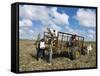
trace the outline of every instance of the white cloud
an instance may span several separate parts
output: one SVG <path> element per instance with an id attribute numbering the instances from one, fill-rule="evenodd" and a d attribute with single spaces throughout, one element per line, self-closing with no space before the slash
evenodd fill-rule
<path id="1" fill-rule="evenodd" d="M 95 41 L 95 30 L 89 29 L 90 30 L 86 29 L 87 30 L 74 29 L 68 26 L 65 27 L 68 32 L 68 33 L 75 34 L 80 35 L 78 36 L 83 36 L 85 39 L 85 41 Z"/>
<path id="2" fill-rule="evenodd" d="M 24 32 L 20 29 L 19 32 L 22 33 Z"/>
<path id="3" fill-rule="evenodd" d="M 51 27 L 51 28 L 56 30 L 58 31 L 62 30 L 60 31 L 66 32 L 66 31 L 70 33 L 72 33 L 83 36 L 88 39 L 93 39 L 94 37 L 95 31 L 93 30 L 86 30 L 88 31 L 83 30 L 83 31 L 79 29 L 74 29 L 69 26 L 69 16 L 67 14 L 63 13 L 60 13 L 56 10 L 59 8 L 55 7 L 52 7 L 48 8 L 45 6 L 40 6 L 26 5 L 22 5 L 24 6 L 20 6 L 19 11 L 19 15 L 21 19 L 19 22 L 20 30 L 19 29 L 20 34 L 20 38 L 33 39 L 33 38 L 35 39 L 40 32 L 41 34 L 42 36 L 42 34 L 45 29 L 45 32 L 47 27 Z M 92 10 L 86 9 L 87 10 L 83 9 L 79 9 L 76 14 L 75 18 L 79 21 L 80 25 L 87 27 L 93 27 L 97 26 L 95 24 L 95 14 Z M 34 21 L 40 21 L 41 23 L 41 27 L 39 28 L 33 27 L 31 26 L 35 24 Z M 62 27 L 65 27 L 66 30 L 63 30 Z"/>
<path id="4" fill-rule="evenodd" d="M 29 31 L 30 33 L 34 33 L 34 32 L 31 28 Z"/>
<path id="5" fill-rule="evenodd" d="M 90 30 L 92 29 L 88 30 L 88 36 L 91 40 L 95 40 L 96 38 L 96 34 L 95 30 Z"/>
<path id="6" fill-rule="evenodd" d="M 19 32 L 19 37 L 25 39 L 30 39 L 31 38 L 32 40 L 33 36 L 33 32 L 32 25 L 32 21 L 28 19 L 21 19 L 23 20 L 19 20 L 19 27 L 20 25 Z"/>
<path id="7" fill-rule="evenodd" d="M 57 7 L 53 7 L 52 9 L 51 7 L 51 13 L 50 11 L 51 16 L 55 17 L 53 19 L 53 20 L 56 24 L 61 25 L 65 24 L 69 24 L 69 20 L 68 22 L 69 16 L 67 14 L 63 13 L 62 14 L 58 12 L 57 11 Z"/>
<path id="8" fill-rule="evenodd" d="M 95 35 L 95 31 L 93 30 L 88 30 L 88 33 Z"/>
<path id="9" fill-rule="evenodd" d="M 26 39 L 33 39 L 35 32 L 31 29 L 26 29 L 20 28 L 19 31 L 20 29 L 19 34 L 19 38 Z"/>
<path id="10" fill-rule="evenodd" d="M 33 20 L 37 20 L 41 21 L 44 25 L 51 22 L 52 24 L 52 22 L 56 24 L 62 25 L 66 24 L 70 24 L 69 23 L 68 21 L 69 17 L 67 14 L 63 13 L 62 14 L 58 12 L 56 7 L 48 8 L 45 6 L 40 6 L 26 5 L 22 5 L 24 6 L 20 6 L 19 10 L 19 14 L 21 18 L 24 18 Z"/>
<path id="11" fill-rule="evenodd" d="M 93 39 L 95 37 L 91 34 L 90 34 L 87 36 L 91 39 Z"/>
<path id="12" fill-rule="evenodd" d="M 28 19 L 23 19 L 19 21 L 19 26 L 22 26 L 20 27 L 25 26 L 29 26 L 27 27 L 32 26 L 32 21 Z"/>
<path id="13" fill-rule="evenodd" d="M 47 21 L 49 19 L 48 10 L 45 6 L 40 6 L 26 5 L 22 5 L 24 6 L 20 6 L 19 13 L 20 11 L 20 17 L 25 18 L 27 18 L 33 20 L 40 20 L 42 22 Z"/>
<path id="14" fill-rule="evenodd" d="M 96 25 L 96 16 L 94 11 L 89 9 L 79 9 L 76 14 L 76 16 L 74 16 L 79 22 L 80 25 L 87 27 L 95 27 Z"/>
<path id="15" fill-rule="evenodd" d="M 48 27 L 50 27 L 58 31 L 62 29 L 61 28 L 60 26 L 62 25 L 66 25 L 70 23 L 68 22 L 69 16 L 67 14 L 63 13 L 62 14 L 58 12 L 56 7 L 53 7 L 49 8 L 45 6 L 37 6 L 33 5 L 35 6 L 31 5 L 20 5 L 19 8 L 19 15 L 21 19 L 19 22 L 20 29 L 24 31 L 23 32 L 25 33 L 21 34 L 21 37 L 29 38 L 28 37 L 29 36 L 30 39 L 32 36 L 29 35 L 33 34 L 34 34 L 35 37 L 40 31 L 41 33 Z M 32 26 L 34 23 L 34 21 L 40 21 L 41 22 L 41 26 L 44 28 L 37 28 L 39 29 L 35 28 L 32 28 Z M 27 35 L 25 34 L 29 34 Z"/>
<path id="16" fill-rule="evenodd" d="M 69 26 L 65 26 L 66 31 L 65 29 L 65 31 L 69 32 L 67 33 L 75 34 L 79 35 L 78 31 L 79 32 L 77 29 L 74 29 Z"/>
<path id="17" fill-rule="evenodd" d="M 52 26 L 51 24 L 51 28 L 56 30 L 59 31 L 61 30 L 61 27 L 56 25 L 57 24 L 53 24 Z"/>
<path id="18" fill-rule="evenodd" d="M 96 40 L 95 35 L 96 37 L 95 32 L 95 31 L 91 29 L 87 29 L 85 30 L 78 30 L 76 31 L 80 34 L 79 35 L 84 37 L 85 39 L 85 41 L 95 41 Z"/>

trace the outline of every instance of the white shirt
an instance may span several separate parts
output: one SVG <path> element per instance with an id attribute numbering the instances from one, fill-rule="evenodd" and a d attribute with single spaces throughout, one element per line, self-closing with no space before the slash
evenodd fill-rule
<path id="1" fill-rule="evenodd" d="M 91 45 L 88 45 L 87 48 L 87 50 L 91 51 L 93 49 Z"/>
<path id="2" fill-rule="evenodd" d="M 40 42 L 40 48 L 45 48 L 45 42 Z"/>

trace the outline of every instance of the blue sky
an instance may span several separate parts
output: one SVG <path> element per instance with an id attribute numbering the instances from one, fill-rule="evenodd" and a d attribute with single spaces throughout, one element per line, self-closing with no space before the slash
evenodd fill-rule
<path id="1" fill-rule="evenodd" d="M 19 31 L 20 39 L 36 39 L 37 35 L 40 33 L 42 38 L 43 34 L 43 32 L 48 30 L 45 29 L 48 27 L 52 29 L 54 29 L 58 31 L 72 33 L 86 37 L 85 38 L 85 40 L 94 41 L 96 36 L 95 37 L 96 32 L 95 27 L 96 29 L 96 10 L 94 9 L 79 8 L 69 7 L 59 7 L 47 6 L 43 6 L 27 5 L 20 5 L 19 8 L 19 27 L 20 25 Z"/>

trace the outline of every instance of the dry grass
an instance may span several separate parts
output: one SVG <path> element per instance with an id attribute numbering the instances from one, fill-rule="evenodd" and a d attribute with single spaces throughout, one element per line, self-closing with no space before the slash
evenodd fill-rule
<path id="1" fill-rule="evenodd" d="M 75 60 L 69 60 L 71 59 L 67 57 L 63 57 L 61 56 L 60 58 L 60 56 L 53 58 L 52 63 L 50 66 L 45 59 L 41 60 L 42 61 L 37 61 L 36 58 L 36 51 L 34 43 L 34 41 L 30 40 L 20 40 L 19 47 L 20 51 L 19 49 L 19 71 L 27 71 L 42 70 L 47 70 L 58 69 L 62 69 L 77 68 L 83 68 L 92 67 L 96 67 L 96 52 L 95 43 L 91 43 L 93 46 L 93 50 L 88 57 L 87 55 L 83 56 L 85 55 L 81 55 L 81 57 Z"/>

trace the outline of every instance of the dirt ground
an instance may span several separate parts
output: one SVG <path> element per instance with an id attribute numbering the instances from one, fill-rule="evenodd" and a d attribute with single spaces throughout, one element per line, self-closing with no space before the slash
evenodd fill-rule
<path id="1" fill-rule="evenodd" d="M 30 40 L 20 40 L 19 43 L 19 71 L 27 71 L 42 70 L 48 70 L 63 69 L 68 69 L 72 68 L 70 69 L 77 68 L 83 68 L 96 67 L 96 49 L 95 42 L 88 42 L 92 44 L 93 48 L 92 52 L 91 50 L 89 57 L 88 55 L 81 55 L 80 58 L 73 60 L 72 60 L 67 56 L 66 55 L 62 56 L 63 55 L 58 56 L 54 56 L 54 57 L 51 64 L 48 63 L 46 59 L 43 59 L 39 61 L 37 61 L 36 56 L 36 49 L 34 43 L 34 41 Z"/>

